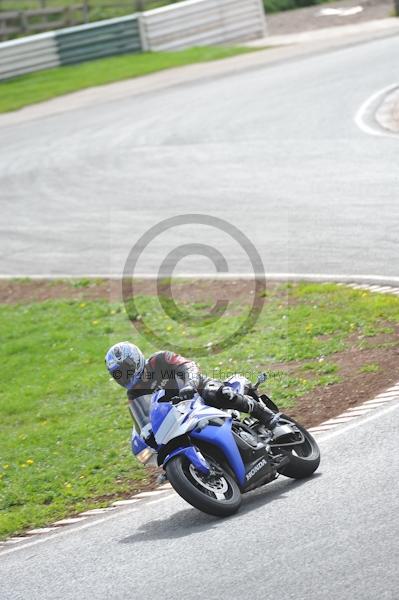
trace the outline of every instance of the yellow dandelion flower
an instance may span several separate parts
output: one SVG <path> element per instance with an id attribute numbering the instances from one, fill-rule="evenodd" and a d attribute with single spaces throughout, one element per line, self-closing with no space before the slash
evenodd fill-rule
<path id="1" fill-rule="evenodd" d="M 79 304 L 80 308 L 84 308 L 86 305 L 86 303 L 80 303 L 80 306 Z"/>
<path id="2" fill-rule="evenodd" d="M 97 320 L 93 320 L 92 323 L 92 325 L 97 325 L 99 321 Z"/>
<path id="3" fill-rule="evenodd" d="M 9 464 L 3 464 L 2 467 L 3 465 L 3 469 L 8 469 L 9 468 Z"/>
<path id="4" fill-rule="evenodd" d="M 25 462 L 29 465 L 32 465 L 34 462 L 34 460 L 30 459 L 29 459 Z"/>

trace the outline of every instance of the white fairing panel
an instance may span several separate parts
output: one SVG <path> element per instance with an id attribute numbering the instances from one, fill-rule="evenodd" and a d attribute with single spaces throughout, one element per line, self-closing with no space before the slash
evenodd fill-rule
<path id="1" fill-rule="evenodd" d="M 234 384 L 234 389 L 239 393 L 245 395 L 247 392 L 248 388 L 251 384 L 251 382 L 245 377 L 241 375 L 237 374 L 231 376 L 225 381 L 230 385 Z"/>
<path id="2" fill-rule="evenodd" d="M 183 401 L 172 407 L 170 411 L 165 418 L 155 435 L 156 442 L 160 445 L 166 444 L 172 439 L 193 430 L 197 426 L 199 422 L 217 417 L 225 419 L 231 417 L 228 413 L 218 409 L 204 405 L 203 401 L 198 396 L 193 400 Z"/>

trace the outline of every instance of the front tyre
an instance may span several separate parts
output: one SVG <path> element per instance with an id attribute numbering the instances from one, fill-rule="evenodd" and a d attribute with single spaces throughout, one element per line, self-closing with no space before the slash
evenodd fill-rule
<path id="1" fill-rule="evenodd" d="M 211 473 L 206 475 L 197 470 L 185 455 L 178 455 L 167 463 L 166 468 L 167 476 L 169 481 L 178 494 L 190 504 L 201 511 L 215 516 L 224 517 L 234 514 L 239 508 L 242 500 L 240 491 L 236 482 L 230 474 L 221 466 L 207 457 L 207 460 L 211 467 Z"/>
<path id="2" fill-rule="evenodd" d="M 285 424 L 292 426 L 293 434 L 291 440 L 293 442 L 290 446 L 290 436 L 285 437 L 276 441 L 273 445 L 273 452 L 285 455 L 289 458 L 289 462 L 278 470 L 281 475 L 296 479 L 301 479 L 309 477 L 316 471 L 320 463 L 320 451 L 317 442 L 309 432 L 292 418 L 282 415 L 281 421 Z"/>

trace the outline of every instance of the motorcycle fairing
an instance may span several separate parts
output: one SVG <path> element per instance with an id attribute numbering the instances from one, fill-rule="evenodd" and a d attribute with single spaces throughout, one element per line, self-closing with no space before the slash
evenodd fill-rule
<path id="1" fill-rule="evenodd" d="M 210 473 L 210 468 L 207 462 L 199 450 L 196 447 L 190 446 L 188 447 L 181 447 L 174 450 L 168 455 L 164 461 L 163 465 L 165 466 L 171 459 L 179 455 L 184 454 L 197 470 L 207 475 Z"/>
<path id="2" fill-rule="evenodd" d="M 132 452 L 135 456 L 145 449 L 149 447 L 148 446 L 142 437 L 137 432 L 135 429 L 133 429 L 131 442 L 131 446 Z"/>
<path id="3" fill-rule="evenodd" d="M 191 400 L 183 401 L 175 405 L 168 403 L 164 403 L 157 401 L 166 393 L 161 389 L 154 397 L 151 413 L 151 418 L 155 440 L 159 446 L 165 445 L 172 439 L 183 435 L 193 430 L 202 422 L 217 418 L 229 419 L 229 415 L 225 412 L 215 408 L 205 405 L 202 399 L 197 395 Z"/>
<path id="4" fill-rule="evenodd" d="M 191 438 L 203 441 L 213 445 L 219 449 L 226 458 L 229 465 L 233 471 L 240 486 L 245 486 L 245 467 L 241 456 L 233 436 L 231 428 L 232 419 L 228 418 L 222 425 L 218 426 L 210 424 L 201 429 L 200 431 L 194 430 L 189 433 Z"/>

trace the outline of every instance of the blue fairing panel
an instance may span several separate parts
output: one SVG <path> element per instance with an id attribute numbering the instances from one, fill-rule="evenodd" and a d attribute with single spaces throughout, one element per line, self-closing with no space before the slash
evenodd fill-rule
<path id="1" fill-rule="evenodd" d="M 238 482 L 242 487 L 245 482 L 245 467 L 235 441 L 231 429 L 231 419 L 227 419 L 222 426 L 212 425 L 208 425 L 200 431 L 193 431 L 189 434 L 191 438 L 201 440 L 209 443 L 217 447 L 225 456 L 229 465 L 235 474 Z"/>
<path id="2" fill-rule="evenodd" d="M 166 458 L 163 465 L 164 466 L 173 458 L 178 455 L 182 454 L 186 455 L 189 460 L 194 466 L 198 470 L 208 475 L 210 471 L 208 464 L 202 455 L 199 450 L 191 446 L 188 447 L 184 447 L 178 448 L 172 451 Z"/>
<path id="3" fill-rule="evenodd" d="M 135 455 L 139 454 L 144 449 L 148 448 L 148 446 L 142 438 L 138 434 L 134 434 L 132 438 L 131 443 L 132 453 Z"/>

